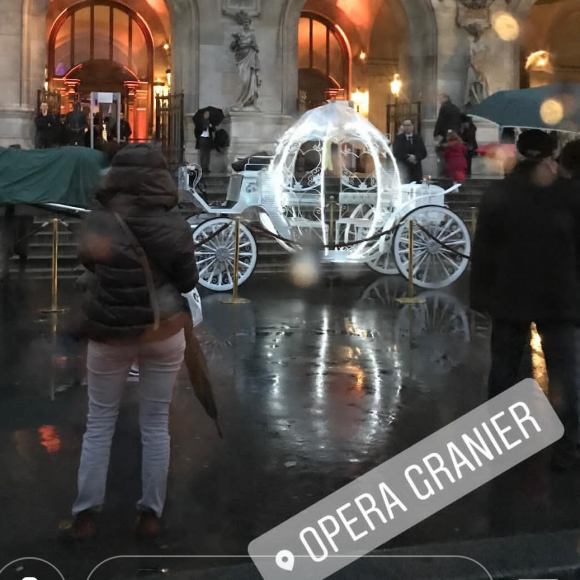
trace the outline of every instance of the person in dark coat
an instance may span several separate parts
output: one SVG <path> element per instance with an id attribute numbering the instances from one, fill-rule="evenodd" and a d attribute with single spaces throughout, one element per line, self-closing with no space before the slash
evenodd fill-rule
<path id="1" fill-rule="evenodd" d="M 567 468 L 579 464 L 575 452 L 579 424 L 575 378 L 574 325 L 579 315 L 579 280 L 576 267 L 579 257 L 577 235 L 579 223 L 577 197 L 566 182 L 555 177 L 557 169 L 553 159 L 554 143 L 547 134 L 538 130 L 530 130 L 522 135 L 518 143 L 518 152 L 526 158 L 517 164 L 513 172 L 502 181 L 491 186 L 483 197 L 472 254 L 471 287 L 471 305 L 473 309 L 490 315 L 492 320 L 491 354 L 492 360 L 489 382 L 489 397 L 494 397 L 517 383 L 519 370 L 525 346 L 529 341 L 531 323 L 535 323 L 541 336 L 550 383 L 550 397 L 566 429 L 566 437 L 554 448 L 553 463 L 554 468 Z"/>
<path id="2" fill-rule="evenodd" d="M 473 159 L 477 154 L 478 147 L 477 138 L 477 128 L 472 119 L 469 115 L 462 115 L 462 126 L 460 136 L 467 150 L 466 159 L 467 157 L 467 178 L 471 178 L 472 174 L 472 163 Z"/>
<path id="3" fill-rule="evenodd" d="M 73 110 L 68 113 L 66 117 L 65 124 L 66 131 L 68 138 L 68 144 L 75 146 L 84 146 L 85 142 L 85 133 L 88 126 L 87 118 L 85 114 L 81 109 L 80 102 L 76 101 L 73 106 Z"/>
<path id="4" fill-rule="evenodd" d="M 449 131 L 454 131 L 459 134 L 461 132 L 462 116 L 460 109 L 451 101 L 451 99 L 447 93 L 440 93 L 440 107 L 434 131 L 434 137 L 436 141 L 445 142 Z"/>
<path id="5" fill-rule="evenodd" d="M 413 122 L 406 119 L 403 123 L 404 132 L 396 136 L 393 146 L 393 153 L 398 162 L 399 168 L 403 183 L 417 182 L 421 182 L 423 178 L 422 162 L 427 156 L 426 148 L 423 140 L 420 135 L 416 134 Z"/>
<path id="6" fill-rule="evenodd" d="M 58 147 L 62 146 L 66 146 L 68 143 L 68 137 L 65 122 L 66 124 L 66 115 L 62 115 L 56 119 L 55 142 Z"/>
<path id="7" fill-rule="evenodd" d="M 204 175 L 211 173 L 210 169 L 211 153 L 215 146 L 215 137 L 216 129 L 211 120 L 211 116 L 209 111 L 206 111 L 203 119 L 203 123 L 195 127 L 196 147 L 200 152 L 200 164 Z"/>
<path id="8" fill-rule="evenodd" d="M 36 149 L 45 149 L 52 148 L 55 144 L 57 126 L 57 122 L 54 116 L 49 111 L 49 103 L 43 102 L 38 113 L 35 118 L 36 134 Z"/>
<path id="9" fill-rule="evenodd" d="M 83 224 L 79 252 L 84 267 L 95 275 L 96 283 L 83 304 L 83 336 L 89 339 L 87 361 L 88 375 L 89 417 L 83 444 L 78 480 L 78 495 L 73 508 L 74 520 L 61 524 L 60 538 L 67 541 L 80 541 L 92 538 L 96 534 L 95 515 L 104 503 L 110 449 L 124 386 L 132 363 L 137 360 L 140 370 L 140 422 L 143 451 L 142 468 L 143 495 L 138 504 L 139 517 L 135 531 L 139 537 L 152 538 L 160 534 L 160 520 L 165 502 L 170 450 L 168 419 L 173 386 L 183 361 L 185 346 L 184 329 L 188 315 L 184 308 L 182 294 L 192 291 L 199 281 L 190 226 L 179 214 L 170 212 L 178 203 L 178 192 L 162 153 L 149 144 L 132 144 L 117 152 L 98 198 L 104 209 L 93 211 Z"/>
<path id="10" fill-rule="evenodd" d="M 132 129 L 129 123 L 125 118 L 124 112 L 120 112 L 120 138 L 121 142 L 129 142 L 132 135 Z M 115 121 L 111 127 L 109 133 L 109 139 L 117 139 L 117 125 Z"/>
<path id="11" fill-rule="evenodd" d="M 444 146 L 447 140 L 450 130 L 458 134 L 461 132 L 461 111 L 451 100 L 450 96 L 443 91 L 439 96 L 440 102 L 440 108 L 434 131 L 434 136 L 440 176 L 445 174 L 445 161 L 443 155 Z"/>

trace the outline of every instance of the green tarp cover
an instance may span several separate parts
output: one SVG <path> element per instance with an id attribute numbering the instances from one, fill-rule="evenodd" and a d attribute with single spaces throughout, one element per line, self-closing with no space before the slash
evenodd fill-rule
<path id="1" fill-rule="evenodd" d="M 57 203 L 88 209 L 93 203 L 96 190 L 108 165 L 107 157 L 101 152 L 82 147 L 64 147 L 57 149 L 35 150 L 23 150 L 12 148 L 0 148 L 0 205 L 9 204 L 24 204 Z"/>

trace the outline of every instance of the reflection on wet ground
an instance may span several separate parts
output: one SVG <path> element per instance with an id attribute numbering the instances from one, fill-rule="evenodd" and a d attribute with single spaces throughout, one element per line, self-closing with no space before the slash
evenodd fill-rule
<path id="1" fill-rule="evenodd" d="M 128 383 L 112 456 L 109 489 L 101 539 L 86 548 L 70 551 L 57 544 L 54 532 L 59 519 L 67 516 L 75 491 L 75 478 L 86 411 L 86 388 L 70 387 L 72 373 L 59 359 L 54 375 L 51 369 L 51 325 L 36 313 L 48 289 L 39 283 L 15 282 L 3 291 L 0 307 L 0 458 L 3 475 L 0 481 L 0 553 L 3 561 L 25 556 L 45 557 L 58 566 L 68 578 L 83 578 L 101 560 L 119 554 L 245 554 L 249 541 L 485 401 L 489 332 L 488 321 L 465 308 L 465 283 L 449 291 L 424 293 L 425 305 L 401 308 L 395 300 L 407 291 L 401 278 L 370 278 L 357 281 L 328 280 L 313 290 L 290 288 L 283 278 L 255 278 L 242 291 L 253 303 L 238 308 L 221 304 L 221 295 L 204 297 L 204 324 L 199 332 L 213 375 L 226 440 L 218 440 L 212 422 L 204 415 L 183 375 L 176 388 L 172 413 L 172 461 L 165 536 L 159 543 L 144 548 L 133 541 L 130 533 L 139 492 L 139 446 L 136 383 Z M 398 538 L 392 545 L 409 545 L 575 527 L 579 513 L 575 475 L 551 475 L 542 456 L 530 461 L 464 499 Z M 144 563 L 120 561 L 96 578 L 131 577 Z M 537 336 L 533 334 L 528 364 L 533 362 L 534 376 L 542 379 L 542 359 Z M 75 295 L 66 289 L 62 300 L 74 309 Z"/>

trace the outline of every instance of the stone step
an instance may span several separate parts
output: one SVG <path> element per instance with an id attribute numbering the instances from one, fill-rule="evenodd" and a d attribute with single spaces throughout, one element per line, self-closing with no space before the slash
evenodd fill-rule
<path id="1" fill-rule="evenodd" d="M 446 200 L 448 205 L 467 225 L 471 230 L 474 217 L 472 208 L 476 208 L 475 220 L 477 217 L 477 212 L 483 193 L 493 180 L 486 179 L 473 179 L 467 181 L 462 189 L 447 196 Z M 78 247 L 78 239 L 81 222 L 78 218 L 65 218 L 69 228 L 59 225 L 59 274 L 63 277 L 74 277 L 79 274 Z M 35 235 L 29 246 L 29 262 L 27 268 L 28 276 L 41 279 L 50 277 L 52 260 L 52 229 L 48 227 Z M 287 269 L 290 258 L 288 254 L 275 240 L 257 236 L 258 251 L 259 255 L 256 272 L 261 273 L 279 272 Z M 207 201 L 217 205 L 225 200 L 229 176 L 211 176 L 206 179 Z M 184 218 L 188 218 L 197 211 L 192 203 L 184 202 L 179 211 Z M 44 213 L 36 217 L 35 226 L 40 225 L 49 219 L 52 215 Z M 13 271 L 19 270 L 19 262 L 17 258 L 12 258 L 10 266 Z M 446 188 L 452 186 L 450 182 L 441 181 L 437 183 Z"/>

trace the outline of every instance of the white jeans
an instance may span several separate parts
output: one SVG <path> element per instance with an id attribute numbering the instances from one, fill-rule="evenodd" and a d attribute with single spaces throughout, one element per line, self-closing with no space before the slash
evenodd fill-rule
<path id="1" fill-rule="evenodd" d="M 185 345 L 184 332 L 180 332 L 167 340 L 150 344 L 115 346 L 89 341 L 87 359 L 89 407 L 87 427 L 84 437 L 78 479 L 78 496 L 73 507 L 73 516 L 88 509 L 99 511 L 104 503 L 111 446 L 122 396 L 131 364 L 137 359 L 139 365 L 140 423 L 142 446 L 142 499 L 137 503 L 140 510 L 152 509 L 160 518 L 165 503 L 170 455 L 169 411 L 175 380 L 183 362 Z"/>

